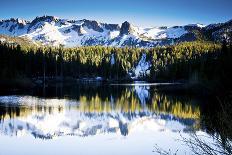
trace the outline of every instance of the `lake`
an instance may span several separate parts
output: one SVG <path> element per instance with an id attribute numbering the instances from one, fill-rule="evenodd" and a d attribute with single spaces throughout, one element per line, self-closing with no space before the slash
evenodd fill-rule
<path id="1" fill-rule="evenodd" d="M 84 83 L 86 84 L 59 85 L 37 88 L 29 91 L 1 93 L 0 98 L 0 155 L 24 155 L 28 154 L 39 155 L 53 154 L 57 155 L 61 154 L 100 155 L 116 155 L 120 154 L 147 155 L 153 155 L 162 152 L 182 154 L 192 154 L 192 149 L 189 145 L 188 140 L 193 140 L 197 136 L 204 142 L 211 144 L 217 143 L 212 135 L 218 134 L 220 137 L 220 130 L 210 130 L 216 128 L 210 121 L 214 122 L 213 110 L 209 111 L 206 109 L 211 100 L 203 97 L 172 92 L 161 91 L 162 85 L 157 88 L 157 84 L 137 83 L 133 84 L 113 85 L 97 83 Z M 169 85 L 168 83 L 163 85 Z"/>

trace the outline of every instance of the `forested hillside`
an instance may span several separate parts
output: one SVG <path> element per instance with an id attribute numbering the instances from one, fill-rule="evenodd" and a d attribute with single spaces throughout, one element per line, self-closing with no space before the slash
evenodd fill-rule
<path id="1" fill-rule="evenodd" d="M 71 78 L 75 79 L 100 77 L 105 80 L 133 80 L 162 81 L 178 81 L 182 80 L 196 82 L 207 80 L 207 81 L 223 79 L 228 81 L 230 76 L 231 59 L 231 46 L 217 44 L 210 42 L 189 42 L 183 43 L 173 46 L 159 47 L 147 49 L 139 48 L 119 48 L 113 47 L 91 46 L 73 48 L 55 47 L 36 46 L 34 45 L 20 44 L 9 42 L 0 42 L 0 69 L 1 67 L 0 75 L 1 79 L 12 79 L 20 77 L 35 78 L 52 78 L 56 79 Z"/>

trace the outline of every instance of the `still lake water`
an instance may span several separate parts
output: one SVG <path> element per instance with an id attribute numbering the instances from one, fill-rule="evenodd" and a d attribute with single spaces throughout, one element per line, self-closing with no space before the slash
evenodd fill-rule
<path id="1" fill-rule="evenodd" d="M 202 108 L 206 101 L 196 97 L 162 92 L 154 85 L 145 84 L 125 85 L 78 84 L 69 86 L 58 85 L 53 87 L 39 88 L 29 92 L 0 94 L 0 155 L 28 155 L 26 154 L 41 155 L 52 154 L 57 155 L 62 154 L 95 155 L 116 155 L 120 154 L 147 155 L 152 155 L 157 154 L 157 147 L 171 152 L 177 152 L 179 154 L 192 154 L 190 149 L 182 139 L 185 138 L 191 138 L 191 134 L 194 133 L 208 137 L 209 133 L 206 133 L 206 128 L 202 123 L 202 118 L 204 111 Z M 213 142 L 212 138 L 204 138 L 206 142 Z"/>

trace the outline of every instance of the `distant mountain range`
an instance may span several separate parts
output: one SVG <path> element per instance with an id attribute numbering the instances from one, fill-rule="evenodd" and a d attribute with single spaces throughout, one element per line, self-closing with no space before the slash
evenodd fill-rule
<path id="1" fill-rule="evenodd" d="M 0 20 L 0 34 L 4 35 L 29 38 L 30 40 L 35 41 L 41 42 L 43 44 L 47 44 L 56 46 L 61 44 L 67 47 L 82 46 L 91 46 L 96 45 L 120 47 L 128 46 L 133 47 L 154 47 L 160 45 L 171 45 L 176 43 L 188 41 L 203 40 L 220 42 L 224 40 L 231 42 L 232 38 L 232 20 L 224 23 L 220 23 L 207 25 L 197 24 L 191 24 L 183 26 L 179 26 L 167 27 L 168 26 L 145 28 L 137 27 L 126 21 L 120 25 L 118 24 L 112 24 L 102 23 L 92 20 L 75 20 L 61 19 L 57 17 L 51 16 L 44 16 L 40 17 L 36 17 L 33 21 L 28 21 L 20 19 L 16 19 L 12 18 L 8 20 Z"/>

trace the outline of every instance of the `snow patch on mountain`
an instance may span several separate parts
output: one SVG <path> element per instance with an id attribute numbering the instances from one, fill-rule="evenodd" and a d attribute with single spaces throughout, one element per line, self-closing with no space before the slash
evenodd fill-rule
<path id="1" fill-rule="evenodd" d="M 120 32 L 118 31 L 111 31 L 110 33 L 109 31 L 110 38 L 113 39 L 117 37 L 118 37 Z"/>
<path id="2" fill-rule="evenodd" d="M 193 26 L 197 27 L 202 28 L 206 27 L 206 25 L 197 23 L 198 24 L 189 24 L 186 26 Z"/>
<path id="3" fill-rule="evenodd" d="M 160 28 L 154 27 L 156 28 L 146 28 L 141 31 L 140 35 L 144 36 L 148 38 L 156 40 L 161 39 L 174 38 L 172 39 L 178 38 L 187 33 L 187 32 L 183 27 L 179 27 L 175 28 L 176 27 L 164 28 Z"/>
<path id="4" fill-rule="evenodd" d="M 141 58 L 138 63 L 137 66 L 136 66 L 133 68 L 132 69 L 129 73 L 129 75 L 130 75 L 132 79 L 135 79 L 139 78 L 144 77 L 150 74 L 150 72 L 151 62 L 146 60 L 146 53 L 143 53 Z"/>
<path id="5" fill-rule="evenodd" d="M 65 41 L 68 37 L 64 35 L 63 34 L 59 29 L 64 28 L 62 27 L 56 26 L 54 22 L 50 23 L 45 22 L 43 26 L 43 27 L 37 29 L 29 34 L 24 35 L 22 36 L 27 37 L 33 40 L 41 41 L 42 42 L 46 44 L 52 44 L 56 46 L 60 44 L 66 43 L 65 42 Z"/>
<path id="6" fill-rule="evenodd" d="M 167 29 L 166 34 L 167 34 L 167 38 L 174 38 L 172 39 L 178 38 L 187 33 L 187 32 L 184 28 L 180 27 L 182 28 L 178 27 L 180 28 L 171 28 Z"/>

